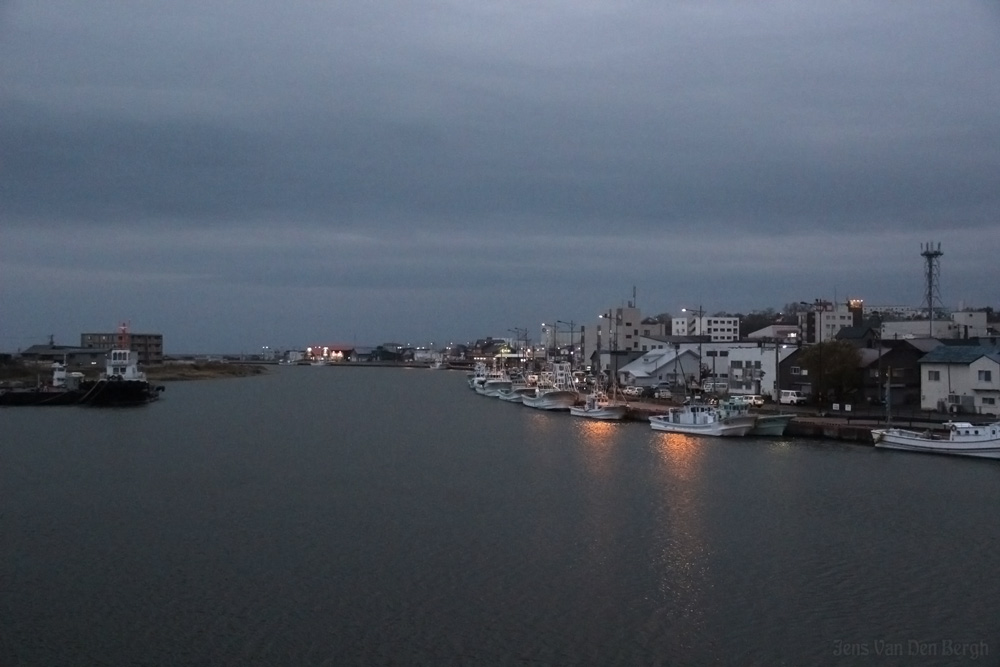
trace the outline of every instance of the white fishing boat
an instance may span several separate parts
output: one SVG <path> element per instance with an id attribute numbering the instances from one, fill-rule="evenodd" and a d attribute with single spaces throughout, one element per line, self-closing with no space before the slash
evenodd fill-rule
<path id="1" fill-rule="evenodd" d="M 735 396 L 719 402 L 718 409 L 726 416 L 750 416 L 755 419 L 754 426 L 747 435 L 753 436 L 774 437 L 783 436 L 787 426 L 795 415 L 787 413 L 767 414 L 750 411 L 751 404 Z"/>
<path id="2" fill-rule="evenodd" d="M 628 404 L 622 400 L 615 400 L 604 391 L 596 389 L 586 396 L 582 405 L 574 405 L 570 407 L 570 413 L 575 416 L 606 421 L 619 421 L 626 418 L 628 411 Z"/>
<path id="3" fill-rule="evenodd" d="M 945 432 L 919 431 L 896 428 L 874 429 L 872 433 L 875 446 L 899 450 L 1000 459 L 1000 422 L 978 425 L 967 422 L 946 422 L 943 426 Z"/>
<path id="4" fill-rule="evenodd" d="M 497 397 L 500 392 L 511 388 L 512 384 L 512 379 L 506 370 L 498 367 L 493 369 L 487 373 L 487 376 L 481 387 L 476 390 L 483 395 L 493 397 Z"/>
<path id="5" fill-rule="evenodd" d="M 510 377 L 510 386 L 500 390 L 497 394 L 497 398 L 506 402 L 521 403 L 524 395 L 534 393 L 534 384 L 530 383 L 527 377 L 520 371 L 514 371 Z"/>
<path id="6" fill-rule="evenodd" d="M 653 430 L 677 433 L 723 437 L 745 437 L 755 425 L 756 419 L 753 415 L 729 415 L 714 406 L 698 403 L 695 403 L 668 409 L 666 414 L 648 417 Z"/>
<path id="7" fill-rule="evenodd" d="M 533 392 L 523 394 L 522 403 L 529 407 L 546 410 L 568 410 L 579 401 L 579 395 L 574 387 L 572 374 L 568 363 L 554 363 L 551 370 L 542 373 Z"/>
<path id="8" fill-rule="evenodd" d="M 468 374 L 468 384 L 471 389 L 476 390 L 485 382 L 487 375 L 487 368 L 484 362 L 477 362 L 475 365 L 472 373 Z"/>

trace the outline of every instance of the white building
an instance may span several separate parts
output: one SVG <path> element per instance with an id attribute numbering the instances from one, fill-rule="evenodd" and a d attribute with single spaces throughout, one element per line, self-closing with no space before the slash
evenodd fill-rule
<path id="1" fill-rule="evenodd" d="M 881 327 L 881 336 L 883 340 L 909 338 L 930 338 L 954 340 L 990 336 L 989 326 L 987 320 L 987 313 L 979 311 L 957 311 L 950 314 L 950 317 L 937 320 L 915 320 L 884 322 Z"/>
<path id="2" fill-rule="evenodd" d="M 798 347 L 791 345 L 762 341 L 707 342 L 688 339 L 663 339 L 650 337 L 641 339 L 641 348 L 648 350 L 647 355 L 662 354 L 672 349 L 679 353 L 688 352 L 693 353 L 693 359 L 701 359 L 700 374 L 697 365 L 693 374 L 697 384 L 710 380 L 714 384 L 726 384 L 729 394 L 756 394 L 777 395 L 777 381 L 780 362 L 793 353 Z M 683 372 L 687 375 L 692 375 L 686 367 Z"/>
<path id="3" fill-rule="evenodd" d="M 610 309 L 599 315 L 596 321 L 586 329 L 583 353 L 585 359 L 590 361 L 598 352 L 601 360 L 597 365 L 601 369 L 609 369 L 612 350 L 619 353 L 627 352 L 638 353 L 640 336 L 644 328 L 652 325 L 642 325 L 641 311 L 630 303 L 628 306 Z"/>
<path id="4" fill-rule="evenodd" d="M 844 303 L 835 304 L 827 301 L 817 300 L 809 306 L 809 310 L 802 312 L 798 314 L 799 324 L 802 334 L 802 342 L 806 344 L 815 344 L 835 340 L 837 334 L 843 327 L 856 327 L 861 326 L 863 319 L 863 301 L 859 299 L 851 299 Z"/>
<path id="5" fill-rule="evenodd" d="M 684 316 L 672 318 L 671 327 L 671 336 L 708 336 L 712 342 L 725 342 L 738 341 L 740 337 L 739 328 L 739 317 L 707 316 L 703 314 L 688 313 Z"/>
<path id="6" fill-rule="evenodd" d="M 941 345 L 920 359 L 921 377 L 921 409 L 967 413 L 1000 415 L 1000 349 L 994 347 Z"/>

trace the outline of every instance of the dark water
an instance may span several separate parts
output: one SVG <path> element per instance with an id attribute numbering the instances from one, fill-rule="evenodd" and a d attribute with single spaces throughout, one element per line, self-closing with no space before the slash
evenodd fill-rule
<path id="1" fill-rule="evenodd" d="M 423 665 L 631 665 L 998 664 L 1000 660 L 1000 463 L 886 451 L 821 441 L 701 440 L 652 432 L 645 424 L 601 424 L 504 403 L 471 393 L 460 373 L 421 370 L 295 367 L 252 379 L 170 384 L 162 402 L 138 410 L 0 409 L 0 665 Z"/>

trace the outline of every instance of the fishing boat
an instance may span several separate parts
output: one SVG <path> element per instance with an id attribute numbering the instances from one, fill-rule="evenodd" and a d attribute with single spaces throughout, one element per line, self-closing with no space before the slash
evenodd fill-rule
<path id="1" fill-rule="evenodd" d="M 512 381 L 510 376 L 506 370 L 500 366 L 495 366 L 488 371 L 484 380 L 476 389 L 477 393 L 487 396 L 493 397 L 497 397 L 501 391 L 508 389 L 512 386 Z"/>
<path id="2" fill-rule="evenodd" d="M 752 416 L 755 420 L 753 428 L 747 434 L 751 436 L 774 437 L 781 437 L 795 414 L 784 413 L 768 414 L 750 411 L 751 403 L 734 396 L 719 402 L 718 407 L 721 412 L 728 416 Z"/>
<path id="3" fill-rule="evenodd" d="M 626 418 L 628 411 L 628 404 L 623 400 L 616 400 L 601 389 L 596 389 L 586 396 L 582 405 L 574 405 L 569 408 L 571 414 L 575 416 L 606 421 L 619 421 Z"/>
<path id="4" fill-rule="evenodd" d="M 876 447 L 909 451 L 969 456 L 996 459 L 1000 459 L 1000 422 L 981 425 L 975 425 L 969 422 L 960 422 L 950 421 L 943 424 L 944 432 L 936 432 L 929 430 L 919 431 L 896 428 L 874 429 L 872 435 Z"/>
<path id="5" fill-rule="evenodd" d="M 524 395 L 534 393 L 534 386 L 521 371 L 516 371 L 511 373 L 510 378 L 511 383 L 509 387 L 501 389 L 497 394 L 497 398 L 503 401 L 515 403 L 521 403 Z"/>
<path id="6" fill-rule="evenodd" d="M 745 437 L 753 428 L 757 418 L 751 415 L 731 415 L 719 410 L 717 407 L 701 403 L 692 403 L 669 409 L 666 414 L 648 417 L 652 430 L 693 435 L 701 435 L 723 437 Z"/>
<path id="7" fill-rule="evenodd" d="M 477 362 L 472 372 L 468 374 L 468 383 L 470 388 L 475 391 L 485 382 L 487 374 L 487 368 L 484 362 Z"/>
<path id="8" fill-rule="evenodd" d="M 542 373 L 533 392 L 525 393 L 522 398 L 522 403 L 529 407 L 546 410 L 568 410 L 579 401 L 579 395 L 574 386 L 569 363 L 553 363 L 551 369 Z"/>

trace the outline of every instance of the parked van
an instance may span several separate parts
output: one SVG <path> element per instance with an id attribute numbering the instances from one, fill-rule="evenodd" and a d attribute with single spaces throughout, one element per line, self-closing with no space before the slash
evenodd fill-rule
<path id="1" fill-rule="evenodd" d="M 808 397 L 798 390 L 781 390 L 779 401 L 781 404 L 792 405 L 804 405 L 807 403 Z"/>

